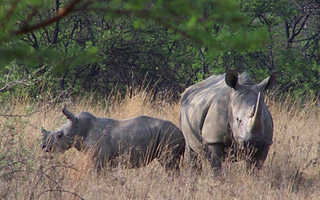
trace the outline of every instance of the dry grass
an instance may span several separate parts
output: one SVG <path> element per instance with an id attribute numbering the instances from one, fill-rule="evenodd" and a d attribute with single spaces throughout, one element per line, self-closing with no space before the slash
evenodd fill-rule
<path id="1" fill-rule="evenodd" d="M 58 127 L 66 121 L 61 111 L 63 104 L 46 107 L 46 103 L 35 103 L 26 98 L 18 98 L 14 97 L 9 105 L 2 107 L 1 113 L 23 115 L 43 107 L 38 113 L 24 117 L 0 117 L 0 199 L 213 199 L 317 199 L 320 195 L 320 166 L 319 162 L 320 154 L 320 127 L 318 123 L 319 106 L 317 102 L 300 106 L 292 100 L 288 99 L 281 103 L 271 100 L 267 101 L 273 117 L 275 127 L 274 142 L 263 169 L 253 174 L 248 174 L 243 162 L 235 163 L 223 162 L 223 174 L 219 178 L 212 175 L 210 168 L 206 166 L 201 174 L 192 173 L 187 166 L 183 166 L 179 174 L 166 173 L 159 163 L 155 161 L 148 166 L 137 169 L 127 169 L 120 167 L 110 170 L 106 170 L 101 174 L 96 173 L 88 156 L 71 149 L 64 154 L 51 155 L 43 154 L 40 147 L 41 142 L 40 127 L 43 126 L 50 130 Z M 179 105 L 167 103 L 156 99 L 152 101 L 150 93 L 140 89 L 122 99 L 114 95 L 109 100 L 79 99 L 72 103 L 68 102 L 68 108 L 75 113 L 82 111 L 88 111 L 99 117 L 111 117 L 119 119 L 128 118 L 140 115 L 148 115 L 168 119 L 179 126 Z"/>

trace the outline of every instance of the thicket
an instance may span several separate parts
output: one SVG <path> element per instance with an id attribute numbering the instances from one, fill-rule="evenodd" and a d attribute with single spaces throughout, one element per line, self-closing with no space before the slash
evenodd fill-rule
<path id="1" fill-rule="evenodd" d="M 232 68 L 240 73 L 246 71 L 256 80 L 261 80 L 269 75 L 271 71 L 278 71 L 278 91 L 282 93 L 289 92 L 297 96 L 306 95 L 318 95 L 320 91 L 319 73 L 320 59 L 319 45 L 320 33 L 320 1 L 309 0 L 227 0 L 190 1 L 176 0 L 171 1 L 143 0 L 120 1 L 112 0 L 108 1 L 98 0 L 87 1 L 75 0 L 71 1 L 57 0 L 38 1 L 34 0 L 21 1 L 13 0 L 2 0 L 0 7 L 0 79 L 0 94 L 2 101 L 13 95 L 26 95 L 40 100 L 49 94 L 53 97 L 66 96 L 77 96 L 87 92 L 102 96 L 109 96 L 113 89 L 125 91 L 127 87 L 150 85 L 156 94 L 166 94 L 169 90 L 177 100 L 186 87 L 211 75 L 223 73 L 225 68 Z"/>

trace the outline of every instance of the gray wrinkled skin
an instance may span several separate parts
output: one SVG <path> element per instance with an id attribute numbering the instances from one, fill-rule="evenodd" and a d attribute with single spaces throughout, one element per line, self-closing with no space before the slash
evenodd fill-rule
<path id="1" fill-rule="evenodd" d="M 82 112 L 76 117 L 64 107 L 63 112 L 68 117 L 68 122 L 55 131 L 50 131 L 42 130 L 43 136 L 43 143 L 42 147 L 45 152 L 64 152 L 74 146 L 77 150 L 92 153 L 92 156 L 99 171 L 106 163 L 115 164 L 118 156 L 124 156 L 128 159 L 126 163 L 127 167 L 139 167 L 149 164 L 153 159 L 157 159 L 166 169 L 178 169 L 180 158 L 184 152 L 185 146 L 185 141 L 179 128 L 169 121 L 146 116 L 141 116 L 125 120 L 117 120 L 109 118 L 98 118 L 87 112 Z"/>
<path id="2" fill-rule="evenodd" d="M 264 102 L 264 94 L 265 90 L 272 87 L 276 80 L 276 75 L 273 73 L 259 84 L 255 84 L 251 78 L 246 72 L 239 76 L 236 71 L 228 70 L 222 75 L 214 75 L 199 83 L 189 87 L 182 95 L 180 116 L 181 128 L 186 141 L 186 153 L 191 164 L 196 165 L 196 159 L 198 155 L 206 156 L 215 171 L 221 169 L 221 162 L 226 156 L 226 150 L 230 148 L 232 153 L 239 152 L 239 149 L 253 149 L 247 159 L 248 166 L 260 168 L 267 156 L 273 137 L 273 125 L 272 118 L 267 107 Z"/>

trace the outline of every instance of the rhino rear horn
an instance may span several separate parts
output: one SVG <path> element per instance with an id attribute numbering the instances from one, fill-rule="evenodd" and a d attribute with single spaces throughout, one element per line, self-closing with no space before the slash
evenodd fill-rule
<path id="1" fill-rule="evenodd" d="M 72 121 L 72 122 L 76 121 L 76 116 L 75 118 L 74 114 L 67 110 L 66 106 L 65 105 L 62 111 L 63 113 L 67 118 L 68 119 Z"/>

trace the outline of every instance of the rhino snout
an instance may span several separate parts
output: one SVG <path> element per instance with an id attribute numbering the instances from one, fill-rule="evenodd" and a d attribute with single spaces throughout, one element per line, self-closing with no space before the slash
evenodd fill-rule
<path id="1" fill-rule="evenodd" d="M 42 150 L 46 152 L 50 152 L 50 151 L 46 144 L 43 144 L 42 146 Z"/>
<path id="2" fill-rule="evenodd" d="M 238 144 L 240 148 L 252 147 L 255 148 L 262 148 L 264 147 L 269 144 L 262 138 L 258 137 L 248 138 L 244 139 L 246 138 L 241 138 L 237 137 L 236 140 L 236 141 Z"/>
<path id="3" fill-rule="evenodd" d="M 265 140 L 249 139 L 251 140 L 246 141 L 245 140 L 243 144 L 244 146 L 245 147 L 252 147 L 258 149 L 265 147 L 267 144 Z"/>

